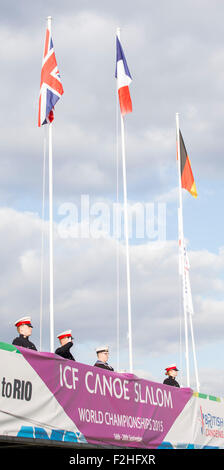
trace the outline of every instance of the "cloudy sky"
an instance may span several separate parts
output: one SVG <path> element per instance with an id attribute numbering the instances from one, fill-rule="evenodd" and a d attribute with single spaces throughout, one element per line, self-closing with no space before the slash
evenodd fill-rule
<path id="1" fill-rule="evenodd" d="M 43 350 L 49 350 L 48 189 L 48 162 L 46 158 L 45 213 L 42 221 L 44 142 L 48 138 L 47 127 L 37 128 L 39 85 L 47 15 L 52 15 L 52 32 L 57 61 L 65 93 L 56 106 L 53 130 L 54 212 L 54 271 L 55 349 L 59 332 L 71 328 L 76 341 L 72 351 L 78 361 L 93 364 L 95 360 L 95 347 L 102 343 L 110 344 L 110 363 L 123 369 L 128 370 L 128 337 L 127 292 L 125 266 L 125 248 L 122 227 L 119 236 L 115 235 L 114 207 L 123 203 L 120 136 L 115 77 L 115 35 L 117 26 L 121 27 L 121 40 L 133 79 L 130 87 L 134 112 L 125 117 L 128 201 L 133 222 L 130 226 L 130 260 L 134 373 L 161 382 L 164 378 L 164 368 L 174 361 L 180 366 L 183 384 L 187 383 L 184 353 L 184 328 L 181 295 L 181 285 L 178 273 L 178 177 L 176 159 L 175 115 L 179 112 L 180 126 L 190 158 L 198 192 L 197 200 L 183 189 L 184 232 L 189 252 L 191 284 L 195 314 L 193 320 L 201 391 L 224 396 L 223 335 L 224 296 L 223 189 L 224 167 L 224 54 L 223 25 L 224 5 L 217 0 L 126 1 L 85 0 L 79 1 L 1 1 L 0 36 L 1 85 L 0 194 L 0 262 L 1 341 L 11 342 L 16 334 L 14 323 L 20 316 L 31 314 L 34 326 L 32 337 L 38 349 L 40 342 L 40 310 L 41 258 L 43 262 Z M 195 387 L 195 380 L 190 337 L 191 386 Z"/>

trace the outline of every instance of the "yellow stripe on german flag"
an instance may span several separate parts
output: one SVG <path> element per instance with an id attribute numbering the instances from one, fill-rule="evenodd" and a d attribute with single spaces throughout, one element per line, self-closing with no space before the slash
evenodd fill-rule
<path id="1" fill-rule="evenodd" d="M 181 187 L 189 191 L 192 196 L 196 198 L 197 196 L 197 192 L 195 183 L 194 178 L 191 167 L 191 163 L 185 146 L 181 132 L 182 131 L 179 131 L 180 143 L 180 152 L 181 172 Z"/>

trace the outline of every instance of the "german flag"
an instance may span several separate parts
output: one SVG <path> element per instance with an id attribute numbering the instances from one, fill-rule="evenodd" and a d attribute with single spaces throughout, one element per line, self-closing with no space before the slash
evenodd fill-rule
<path id="1" fill-rule="evenodd" d="M 193 197 L 197 198 L 197 192 L 195 183 L 192 171 L 191 166 L 190 160 L 185 146 L 181 132 L 182 131 L 179 131 L 180 143 L 180 152 L 181 172 L 181 187 L 189 191 Z"/>

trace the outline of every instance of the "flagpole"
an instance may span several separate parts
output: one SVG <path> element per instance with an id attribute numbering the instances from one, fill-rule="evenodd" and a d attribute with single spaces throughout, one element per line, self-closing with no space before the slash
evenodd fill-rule
<path id="1" fill-rule="evenodd" d="M 44 230 L 45 208 L 45 187 L 46 165 L 46 128 L 45 130 L 44 138 L 43 159 L 43 171 L 42 192 L 42 214 L 41 241 L 41 258 L 40 289 L 40 351 L 42 351 L 42 331 L 43 309 L 43 283 L 44 261 Z"/>
<path id="2" fill-rule="evenodd" d="M 121 113 L 121 136 L 122 158 L 123 182 L 124 206 L 124 229 L 125 233 L 126 255 L 126 266 L 127 288 L 128 315 L 128 331 L 129 353 L 129 370 L 131 374 L 133 371 L 133 361 L 132 340 L 132 329 L 131 306 L 131 300 L 130 277 L 130 266 L 129 247 L 128 224 L 128 220 L 127 197 L 127 190 L 126 167 L 126 159 L 125 138 L 125 134 L 124 119 Z M 117 36 L 120 41 L 120 28 L 117 28 Z"/>
<path id="3" fill-rule="evenodd" d="M 53 168 L 52 145 L 52 121 L 49 124 L 49 279 L 50 277 L 49 283 L 50 305 L 50 350 L 53 354 L 54 350 L 54 288 L 53 265 Z M 50 16 L 47 18 L 48 22 L 48 28 L 51 33 L 51 23 L 52 19 Z"/>
<path id="4" fill-rule="evenodd" d="M 191 289 L 190 281 L 189 268 L 189 263 L 186 248 L 184 245 L 185 255 L 185 264 L 184 268 L 185 280 L 185 295 L 187 298 L 187 311 L 189 318 L 192 342 L 192 347 L 194 364 L 196 383 L 197 391 L 199 391 L 199 385 L 200 387 L 199 380 L 197 362 L 194 336 L 193 325 L 193 321 L 192 317 L 194 313 L 194 312 Z"/>
<path id="5" fill-rule="evenodd" d="M 185 352 L 187 380 L 187 386 L 190 387 L 189 363 L 189 356 L 188 335 L 187 312 L 185 295 L 184 294 L 184 246 L 183 223 L 183 206 L 182 197 L 181 174 L 181 166 L 180 149 L 179 126 L 179 115 L 180 114 L 176 113 L 176 123 L 177 145 L 178 164 L 179 184 L 179 212 L 178 210 L 179 219 L 178 223 L 179 223 L 180 242 L 181 258 L 180 263 L 181 261 L 181 270 L 183 290 L 182 294 L 183 294 L 184 317 L 185 333 Z"/>
<path id="6" fill-rule="evenodd" d="M 192 342 L 192 347 L 194 364 L 196 383 L 197 390 L 198 392 L 200 387 L 199 380 L 198 369 L 196 355 L 195 341 L 194 336 L 193 325 L 193 321 L 192 317 L 194 313 L 194 312 L 191 289 L 190 281 L 189 268 L 189 263 L 188 261 L 188 266 L 186 266 L 185 271 L 185 279 L 186 287 L 188 298 L 188 311 L 190 326 Z M 186 246 L 185 249 L 186 260 L 187 262 L 187 257 Z"/>
<path id="7" fill-rule="evenodd" d="M 120 275 L 119 271 L 120 267 L 119 250 L 119 245 L 118 234 L 117 232 L 116 245 L 116 269 L 117 291 L 116 305 L 117 315 L 117 371 L 121 370 L 120 369 Z M 118 119 L 119 111 L 119 102 L 118 97 L 116 92 L 116 201 L 117 207 L 118 209 L 119 197 L 119 155 L 118 138 L 119 128 L 118 124 L 119 118 Z"/>
<path id="8" fill-rule="evenodd" d="M 50 351 L 54 353 L 54 303 L 53 294 L 54 290 L 53 275 L 53 176 L 52 143 L 52 123 L 49 123 L 49 262 L 50 284 L 50 341 Z"/>
<path id="9" fill-rule="evenodd" d="M 195 342 L 194 338 L 193 325 L 192 316 L 191 314 L 189 315 L 190 321 L 191 334 L 192 340 L 192 344 L 193 354 L 194 362 L 195 372 L 196 384 L 197 390 L 199 393 L 200 389 L 200 385 L 199 380 L 198 369 L 196 355 Z"/>

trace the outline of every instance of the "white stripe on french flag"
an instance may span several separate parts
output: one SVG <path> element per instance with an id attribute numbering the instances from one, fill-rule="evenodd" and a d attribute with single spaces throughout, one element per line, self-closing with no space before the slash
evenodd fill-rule
<path id="1" fill-rule="evenodd" d="M 116 36 L 116 49 L 117 53 L 116 64 L 116 69 L 115 76 L 117 79 L 117 86 L 119 98 L 121 113 L 123 115 L 128 114 L 126 113 L 132 112 L 132 103 L 130 94 L 129 89 L 129 84 L 131 83 L 132 79 L 127 63 L 121 44 L 119 40 L 118 36 Z"/>

